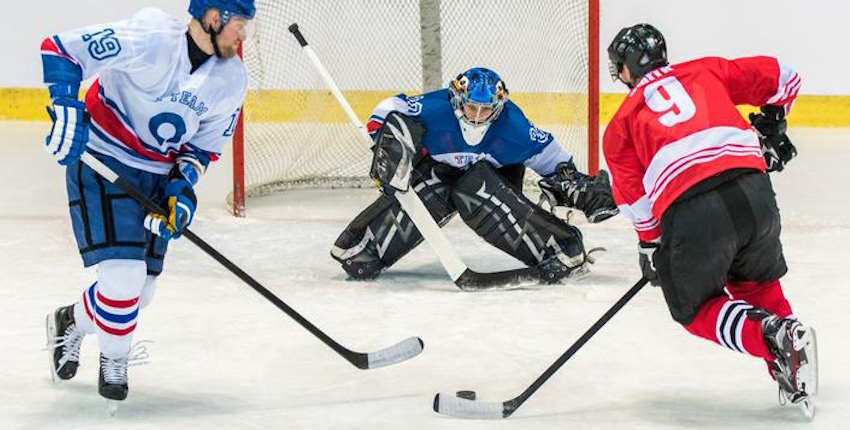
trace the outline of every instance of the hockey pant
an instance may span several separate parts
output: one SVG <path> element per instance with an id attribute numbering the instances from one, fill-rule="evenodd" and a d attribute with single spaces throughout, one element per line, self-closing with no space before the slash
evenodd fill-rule
<path id="1" fill-rule="evenodd" d="M 726 182 L 711 190 L 674 202 L 662 216 L 662 240 L 654 260 L 666 301 L 673 318 L 693 334 L 710 340 L 732 350 L 772 360 L 763 338 L 758 308 L 781 317 L 788 317 L 792 312 L 778 280 L 787 270 L 779 238 L 780 220 L 773 190 L 768 175 L 760 173 L 748 173 Z"/>

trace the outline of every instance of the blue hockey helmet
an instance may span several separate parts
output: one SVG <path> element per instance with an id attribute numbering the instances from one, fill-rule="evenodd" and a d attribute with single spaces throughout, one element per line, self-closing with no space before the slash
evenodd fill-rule
<path id="1" fill-rule="evenodd" d="M 191 16 L 197 20 L 202 21 L 205 14 L 208 9 L 215 8 L 219 10 L 222 26 L 227 24 L 232 16 L 238 16 L 249 20 L 254 18 L 256 10 L 253 0 L 190 0 L 189 8 L 188 10 Z"/>
<path id="2" fill-rule="evenodd" d="M 450 83 L 449 87 L 451 104 L 458 118 L 474 126 L 489 124 L 497 118 L 503 108 L 509 93 L 505 84 L 497 73 L 487 68 L 475 67 L 460 74 Z"/>

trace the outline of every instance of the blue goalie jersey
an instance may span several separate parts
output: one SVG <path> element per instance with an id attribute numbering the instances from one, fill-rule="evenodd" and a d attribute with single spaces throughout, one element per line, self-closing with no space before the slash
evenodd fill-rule
<path id="1" fill-rule="evenodd" d="M 368 132 L 373 136 L 380 128 L 387 114 L 394 111 L 416 118 L 425 129 L 423 143 L 429 154 L 434 160 L 463 170 L 481 160 L 485 160 L 497 168 L 509 165 L 522 164 L 544 177 L 553 174 L 557 165 L 571 160 L 573 156 L 558 143 L 551 133 L 536 127 L 512 101 L 507 101 L 502 112 L 490 125 L 480 143 L 472 146 L 466 142 L 455 114 L 449 101 L 449 89 L 442 89 L 412 97 L 401 94 L 384 100 L 376 107 L 367 125 Z"/>

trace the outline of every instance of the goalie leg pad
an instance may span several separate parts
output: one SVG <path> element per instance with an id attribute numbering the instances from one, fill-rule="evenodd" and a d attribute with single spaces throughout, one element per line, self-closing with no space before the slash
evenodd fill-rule
<path id="1" fill-rule="evenodd" d="M 584 261 L 584 249 L 581 232 L 575 227 L 537 206 L 515 189 L 488 162 L 478 162 L 457 181 L 452 197 L 453 203 L 464 222 L 489 243 L 530 266 L 551 267 L 552 258 L 555 257 L 571 269 L 580 266 Z"/>
<path id="2" fill-rule="evenodd" d="M 379 198 L 357 216 L 341 234 L 331 250 L 331 256 L 342 264 L 343 268 L 353 279 L 371 279 L 377 276 L 382 270 L 391 266 L 418 245 L 423 239 L 420 233 L 409 217 L 401 209 L 397 200 L 383 193 Z M 458 170 L 449 166 L 437 163 L 430 159 L 423 159 L 412 173 L 412 188 L 419 196 L 436 222 L 441 226 L 446 224 L 456 213 L 450 197 L 451 186 L 459 175 Z"/>

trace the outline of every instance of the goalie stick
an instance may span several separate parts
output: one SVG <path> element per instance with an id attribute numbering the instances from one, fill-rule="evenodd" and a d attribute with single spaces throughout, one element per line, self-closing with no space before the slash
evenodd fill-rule
<path id="1" fill-rule="evenodd" d="M 629 301 L 649 282 L 646 278 L 642 278 L 633 286 L 563 354 L 548 368 L 527 388 L 519 395 L 509 400 L 502 402 L 477 401 L 445 393 L 436 393 L 433 404 L 433 410 L 438 413 L 461 418 L 488 419 L 500 419 L 509 417 L 527 400 L 597 332 Z"/>
<path id="2" fill-rule="evenodd" d="M 529 267 L 495 272 L 477 272 L 470 269 L 461 259 L 441 231 L 439 226 L 431 217 L 418 195 L 414 192 L 396 190 L 393 194 L 400 204 L 403 210 L 411 219 L 424 238 L 432 247 L 456 286 L 465 291 L 472 291 L 541 280 L 541 274 L 538 268 Z M 297 24 L 293 23 L 288 28 L 296 39 L 319 73 L 346 114 L 350 122 L 358 131 L 365 144 L 370 145 L 374 142 L 327 70 L 323 65 L 300 31 Z"/>
<path id="3" fill-rule="evenodd" d="M 337 342 L 318 328 L 240 268 L 187 228 L 183 231 L 183 235 L 261 295 L 293 319 L 304 328 L 353 365 L 360 369 L 372 369 L 392 365 L 414 357 L 422 352 L 424 345 L 423 341 L 417 337 L 411 337 L 389 347 L 373 352 L 365 353 L 352 351 Z M 107 166 L 88 152 L 83 152 L 81 160 L 105 179 L 117 186 L 137 201 L 146 209 L 163 215 L 167 215 L 166 211 L 148 197 L 140 192 L 133 184 L 123 179 Z"/>

